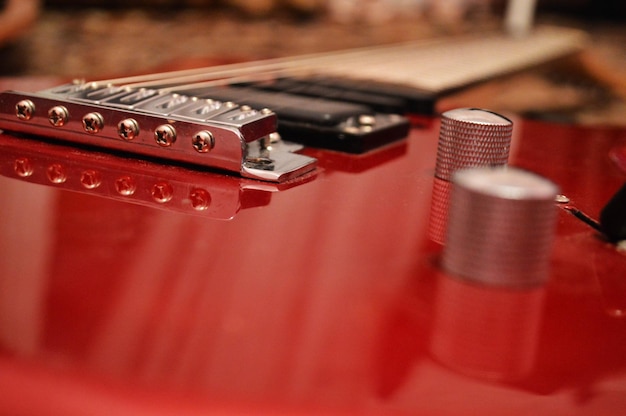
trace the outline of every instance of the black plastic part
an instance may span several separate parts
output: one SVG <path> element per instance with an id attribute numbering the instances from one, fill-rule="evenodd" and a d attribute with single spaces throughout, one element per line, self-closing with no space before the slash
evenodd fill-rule
<path id="1" fill-rule="evenodd" d="M 321 76 L 310 79 L 313 83 L 338 89 L 342 89 L 361 92 L 373 96 L 388 97 L 392 97 L 396 99 L 402 99 L 405 103 L 404 112 L 417 115 L 434 115 L 437 96 L 431 92 L 421 91 L 411 87 L 377 81 L 324 76 Z"/>
<path id="2" fill-rule="evenodd" d="M 425 115 L 434 115 L 437 96 L 432 93 L 405 86 L 370 80 L 362 80 L 328 76 L 316 76 L 304 78 L 281 78 L 273 81 L 260 83 L 245 84 L 250 87 L 269 90 L 289 92 L 293 94 L 330 98 L 365 105 L 379 112 L 391 112 L 404 114 Z"/>
<path id="3" fill-rule="evenodd" d="M 609 201 L 602 210 L 600 216 L 600 225 L 602 231 L 611 242 L 617 242 L 626 240 L 626 182 Z"/>
<path id="4" fill-rule="evenodd" d="M 290 140 L 312 147 L 339 151 L 347 153 L 360 154 L 375 149 L 392 142 L 405 138 L 408 134 L 410 127 L 409 121 L 405 119 L 401 122 L 399 122 L 388 125 L 384 128 L 376 129 L 362 133 L 353 133 L 323 126 L 318 126 L 306 125 L 288 120 L 281 120 L 279 116 L 278 126 L 278 130 L 282 136 Z"/>
<path id="5" fill-rule="evenodd" d="M 377 94 L 373 94 L 356 90 L 338 88 L 321 84 L 312 83 L 301 80 L 290 78 L 285 78 L 268 83 L 250 85 L 250 87 L 271 91 L 279 91 L 297 95 L 301 95 L 309 97 L 315 97 L 343 101 L 356 104 L 364 105 L 378 112 L 395 113 L 405 113 L 410 104 L 404 98 Z"/>

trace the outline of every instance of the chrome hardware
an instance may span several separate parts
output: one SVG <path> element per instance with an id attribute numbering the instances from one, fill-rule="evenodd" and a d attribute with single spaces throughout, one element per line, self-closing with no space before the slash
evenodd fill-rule
<path id="1" fill-rule="evenodd" d="M 143 89 L 136 90 L 130 90 L 122 94 L 118 94 L 107 98 L 100 101 L 100 103 L 107 106 L 123 108 L 130 109 L 134 109 L 136 105 L 144 102 L 148 100 L 157 95 L 157 93 L 155 90 L 147 89 Z"/>
<path id="2" fill-rule="evenodd" d="M 429 227 L 429 234 L 432 240 L 438 243 L 443 243 L 446 234 L 448 210 L 453 176 L 456 171 L 468 168 L 484 166 L 504 166 L 508 161 L 513 124 L 509 119 L 493 112 L 475 108 L 459 108 L 442 113 L 435 168 Z"/>
<path id="3" fill-rule="evenodd" d="M 128 141 L 132 140 L 138 136 L 140 131 L 137 121 L 131 118 L 127 118 L 119 122 L 117 126 L 118 136 L 123 139 Z"/>
<path id="4" fill-rule="evenodd" d="M 34 104 L 31 100 L 25 99 L 27 100 L 22 100 L 17 103 L 15 107 L 16 115 L 20 120 L 30 120 L 34 114 L 36 109 Z"/>
<path id="5" fill-rule="evenodd" d="M 154 132 L 154 135 L 156 143 L 163 147 L 168 147 L 172 145 L 176 140 L 177 136 L 176 129 L 172 125 L 164 124 L 157 127 Z"/>
<path id="6" fill-rule="evenodd" d="M 136 103 L 134 107 L 137 111 L 142 111 L 164 115 L 168 115 L 175 111 L 188 105 L 192 101 L 193 101 L 191 97 L 174 93 L 174 94 L 157 95 L 154 97 L 148 100 Z"/>
<path id="7" fill-rule="evenodd" d="M 273 112 L 263 114 L 259 111 L 258 111 L 245 106 L 237 108 L 235 105 L 230 111 L 217 114 L 210 120 L 239 128 L 245 124 L 273 117 Z"/>
<path id="8" fill-rule="evenodd" d="M 496 167 L 482 167 L 457 171 L 453 178 L 453 190 L 449 207 L 448 230 L 441 262 L 443 269 L 450 274 L 482 284 L 512 287 L 530 287 L 544 284 L 547 278 L 556 214 L 553 204 L 558 191 L 557 186 L 543 177 L 516 168 Z"/>
<path id="9" fill-rule="evenodd" d="M 229 111 L 234 107 L 228 103 L 222 103 L 222 102 L 210 99 L 196 99 L 190 104 L 172 111 L 170 115 L 196 121 L 202 121 L 209 120 L 216 115 L 225 112 Z"/>
<path id="10" fill-rule="evenodd" d="M 85 115 L 82 120 L 84 130 L 88 133 L 95 134 L 101 131 L 104 126 L 104 120 L 101 114 L 96 112 L 92 112 Z"/>
<path id="11" fill-rule="evenodd" d="M 274 170 L 274 164 L 273 160 L 267 157 L 248 157 L 245 161 L 245 166 L 252 169 L 269 170 Z"/>
<path id="12" fill-rule="evenodd" d="M 197 152 L 202 153 L 206 153 L 210 151 L 214 147 L 215 143 L 213 135 L 208 131 L 204 130 L 195 134 L 192 139 L 192 145 Z"/>
<path id="13" fill-rule="evenodd" d="M 294 153 L 303 148 L 302 145 L 284 141 L 280 141 L 272 142 L 272 137 L 270 137 L 271 149 L 263 147 L 263 140 L 260 139 L 247 145 L 247 155 L 244 161 L 242 172 L 242 176 L 274 182 L 282 182 L 311 171 L 316 165 L 316 159 Z"/>
<path id="14" fill-rule="evenodd" d="M 362 126 L 374 126 L 376 123 L 376 117 L 371 115 L 365 114 L 358 116 L 358 124 Z"/>
<path id="15" fill-rule="evenodd" d="M 510 120 L 505 117 L 490 111 L 474 108 L 461 108 L 448 111 L 442 114 L 437 154 L 437 162 L 435 168 L 435 177 L 445 180 L 450 181 L 455 171 L 466 168 L 485 166 L 498 166 L 505 165 L 508 161 L 513 124 Z"/>
<path id="16" fill-rule="evenodd" d="M 115 151 L 131 152 L 150 157 L 173 160 L 236 173 L 243 177 L 273 182 L 284 182 L 311 171 L 316 168 L 316 158 L 294 153 L 303 146 L 276 141 L 277 115 L 270 110 L 238 105 L 229 101 L 222 101 L 181 94 L 159 94 L 157 90 L 79 83 L 62 86 L 36 93 L 0 92 L 0 129 L 104 148 Z M 133 195 L 134 189 L 128 177 L 120 180 L 115 189 L 119 195 Z M 70 114 L 87 115 L 76 122 L 71 119 Z M 33 108 L 50 110 L 41 114 L 33 112 Z M 176 143 L 178 136 L 185 138 L 184 145 Z M 173 147 L 176 151 L 164 151 L 163 147 Z M 140 131 L 150 132 L 142 137 Z M 31 122 L 25 121 L 30 116 Z"/>
<path id="17" fill-rule="evenodd" d="M 48 112 L 48 119 L 51 124 L 55 127 L 61 127 L 65 125 L 69 119 L 69 113 L 66 107 L 58 105 L 60 106 L 55 106 L 51 108 Z"/>
<path id="18" fill-rule="evenodd" d="M 119 87 L 107 87 L 94 90 L 85 94 L 85 98 L 97 102 L 109 99 L 116 96 L 129 92 L 123 88 Z"/>

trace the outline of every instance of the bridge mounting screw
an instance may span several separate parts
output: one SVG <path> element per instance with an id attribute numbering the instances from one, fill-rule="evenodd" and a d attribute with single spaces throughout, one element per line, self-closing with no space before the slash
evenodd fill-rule
<path id="1" fill-rule="evenodd" d="M 177 134 L 175 129 L 172 125 L 168 124 L 164 124 L 159 126 L 155 129 L 154 134 L 155 140 L 160 146 L 167 147 L 171 146 L 176 140 Z"/>
<path id="2" fill-rule="evenodd" d="M 95 134 L 101 131 L 104 126 L 104 120 L 101 114 L 96 112 L 92 112 L 85 115 L 82 120 L 84 130 L 88 133 Z"/>
<path id="3" fill-rule="evenodd" d="M 61 127 L 65 125 L 69 119 L 69 113 L 66 107 L 62 106 L 55 106 L 50 108 L 48 112 L 48 118 L 51 124 L 55 127 Z"/>
<path id="4" fill-rule="evenodd" d="M 21 120 L 30 120 L 33 116 L 35 112 L 35 104 L 30 100 L 26 99 L 18 102 L 15 107 L 16 112 L 16 116 Z"/>
<path id="5" fill-rule="evenodd" d="M 140 131 L 139 125 L 138 125 L 137 121 L 131 118 L 127 118 L 119 122 L 117 126 L 118 136 L 123 139 L 128 141 L 132 140 L 138 136 Z"/>
<path id="6" fill-rule="evenodd" d="M 193 136 L 192 141 L 192 145 L 197 152 L 202 153 L 206 153 L 210 151 L 214 147 L 215 143 L 214 137 L 211 132 L 204 130 L 198 132 Z"/>

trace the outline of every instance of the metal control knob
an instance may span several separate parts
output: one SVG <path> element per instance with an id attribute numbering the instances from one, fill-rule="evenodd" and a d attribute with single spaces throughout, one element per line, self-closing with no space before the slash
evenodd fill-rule
<path id="1" fill-rule="evenodd" d="M 442 259 L 442 267 L 449 274 L 484 284 L 512 287 L 525 287 L 543 284 L 546 280 L 556 217 L 555 198 L 558 192 L 556 185 L 544 178 L 529 172 L 512 168 L 478 168 L 460 171 L 455 174 L 449 210 L 448 229 Z"/>
<path id="2" fill-rule="evenodd" d="M 505 117 L 487 110 L 472 108 L 462 108 L 449 111 L 442 114 L 438 145 L 429 229 L 430 236 L 434 241 L 442 243 L 445 237 L 452 175 L 458 170 L 472 167 L 505 165 L 508 161 L 513 125 L 512 121 Z"/>
<path id="3" fill-rule="evenodd" d="M 530 374 L 535 366 L 549 264 L 557 210 L 553 202 L 558 188 L 548 180 L 528 172 L 504 167 L 496 168 L 483 167 L 460 171 L 454 175 L 449 211 L 448 228 L 435 300 L 431 353 L 438 361 L 455 370 L 474 377 L 510 381 L 522 379 Z"/>

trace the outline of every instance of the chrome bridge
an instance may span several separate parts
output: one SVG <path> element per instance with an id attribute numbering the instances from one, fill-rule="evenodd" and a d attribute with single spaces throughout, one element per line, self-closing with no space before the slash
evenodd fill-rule
<path id="1" fill-rule="evenodd" d="M 268 109 L 257 109 L 227 101 L 221 101 L 177 93 L 166 93 L 151 89 L 114 86 L 103 86 L 93 83 L 74 83 L 34 93 L 7 92 L 0 93 L 0 128 L 9 131 L 173 161 L 233 172 L 245 177 L 274 182 L 283 182 L 316 169 L 317 159 L 294 153 L 303 146 L 282 141 L 276 132 L 277 118 L 275 113 Z"/>

